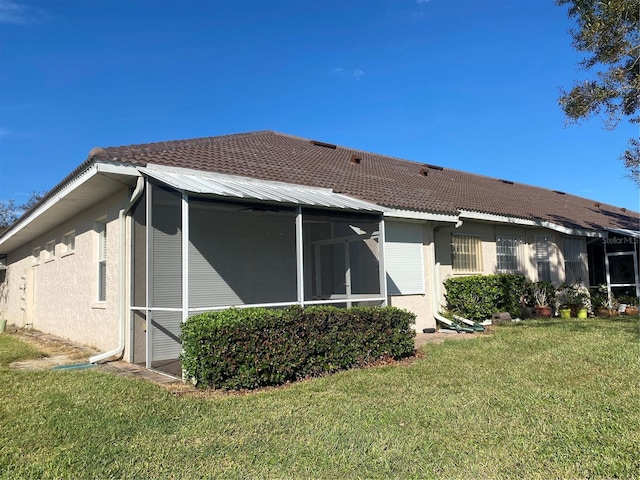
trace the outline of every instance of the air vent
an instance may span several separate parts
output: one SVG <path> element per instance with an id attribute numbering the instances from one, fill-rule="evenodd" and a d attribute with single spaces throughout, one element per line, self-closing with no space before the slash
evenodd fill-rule
<path id="1" fill-rule="evenodd" d="M 311 143 L 314 145 L 318 146 L 332 149 L 336 149 L 337 147 L 336 145 L 318 141 L 312 140 L 311 139 Z"/>
<path id="2" fill-rule="evenodd" d="M 499 181 L 505 184 L 512 185 L 514 184 L 514 182 L 509 180 L 501 179 Z"/>
<path id="3" fill-rule="evenodd" d="M 600 208 L 601 206 L 602 205 L 598 202 L 594 203 L 594 205 L 596 208 Z"/>
<path id="4" fill-rule="evenodd" d="M 552 190 L 553 192 L 558 194 L 561 195 L 566 195 L 566 193 L 561 191 L 556 190 Z"/>
<path id="5" fill-rule="evenodd" d="M 354 164 L 358 165 L 361 164 L 362 160 L 362 159 L 359 155 L 353 154 L 352 154 L 349 161 Z"/>
<path id="6" fill-rule="evenodd" d="M 622 212 L 626 212 L 628 210 L 625 208 L 620 208 L 620 209 Z"/>
<path id="7" fill-rule="evenodd" d="M 439 171 L 443 171 L 444 169 L 443 167 L 434 165 L 426 164 L 424 166 L 430 169 Z"/>
<path id="8" fill-rule="evenodd" d="M 429 168 L 426 166 L 424 166 L 420 169 L 419 174 L 422 176 L 427 176 Z"/>

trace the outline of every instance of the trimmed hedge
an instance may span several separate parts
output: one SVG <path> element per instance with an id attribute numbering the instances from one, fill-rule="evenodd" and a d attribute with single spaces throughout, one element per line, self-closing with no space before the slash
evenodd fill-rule
<path id="1" fill-rule="evenodd" d="M 383 358 L 399 359 L 413 354 L 415 333 L 411 326 L 415 321 L 415 314 L 392 307 L 356 307 L 345 309 L 328 306 L 316 306 L 303 309 L 295 306 L 280 310 L 258 308 L 234 309 L 205 313 L 191 317 L 183 324 L 181 337 L 183 348 L 181 359 L 186 376 L 200 388 L 246 389 L 283 384 L 287 382 L 363 365 Z"/>
<path id="2" fill-rule="evenodd" d="M 526 293 L 528 281 L 523 275 L 503 274 L 479 275 L 450 278 L 445 281 L 447 308 L 452 312 L 472 320 L 484 320 L 491 317 L 496 312 L 509 312 L 513 318 L 519 317 L 520 313 L 521 299 Z"/>

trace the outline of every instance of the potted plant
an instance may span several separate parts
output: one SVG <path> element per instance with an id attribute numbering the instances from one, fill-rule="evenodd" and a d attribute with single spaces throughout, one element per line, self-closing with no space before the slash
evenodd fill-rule
<path id="1" fill-rule="evenodd" d="M 527 282 L 522 291 L 519 298 L 520 308 L 520 318 L 525 319 L 532 317 L 535 312 L 533 296 L 532 291 L 533 285 L 531 282 Z"/>
<path id="2" fill-rule="evenodd" d="M 571 310 L 571 316 L 584 319 L 588 317 L 588 312 L 591 308 L 591 296 L 588 288 L 579 282 L 577 282 L 571 285 L 564 285 L 557 290 L 555 294 L 557 305 Z"/>
<path id="3" fill-rule="evenodd" d="M 591 296 L 591 300 L 592 306 L 594 310 L 595 315 L 602 317 L 609 317 L 611 314 L 612 302 L 609 298 L 609 296 L 606 285 L 600 285 L 597 289 Z"/>
<path id="4" fill-rule="evenodd" d="M 537 282 L 532 285 L 531 291 L 534 300 L 536 315 L 545 318 L 550 318 L 552 314 L 552 310 L 550 306 L 550 298 L 549 287 L 553 288 L 549 282 Z"/>
<path id="5" fill-rule="evenodd" d="M 637 316 L 639 313 L 638 304 L 640 303 L 638 297 L 631 295 L 621 295 L 619 298 L 620 304 L 626 305 L 624 312 L 626 315 Z"/>

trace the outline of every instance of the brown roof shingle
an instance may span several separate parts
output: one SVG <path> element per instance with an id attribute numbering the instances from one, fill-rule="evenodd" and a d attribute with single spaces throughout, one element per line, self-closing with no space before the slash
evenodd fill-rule
<path id="1" fill-rule="evenodd" d="M 640 229 L 640 214 L 580 197 L 523 184 L 503 181 L 497 179 L 446 168 L 436 168 L 405 160 L 337 146 L 318 145 L 307 139 L 270 131 L 248 133 L 137 145 L 93 149 L 87 161 L 101 160 L 116 161 L 141 166 L 152 164 L 180 167 L 326 188 L 385 206 L 402 209 L 455 214 L 461 209 L 527 219 L 540 219 L 564 226 L 589 229 L 620 228 L 636 230 Z M 351 161 L 354 155 L 362 161 L 358 163 Z"/>

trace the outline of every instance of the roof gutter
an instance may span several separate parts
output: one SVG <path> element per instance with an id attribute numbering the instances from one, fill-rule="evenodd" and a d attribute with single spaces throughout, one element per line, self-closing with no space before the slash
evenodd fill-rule
<path id="1" fill-rule="evenodd" d="M 123 354 L 125 346 L 125 326 L 127 314 L 126 301 L 126 268 L 125 264 L 126 254 L 126 217 L 132 207 L 141 195 L 144 190 L 145 180 L 143 176 L 138 177 L 136 186 L 130 198 L 123 207 L 119 210 L 119 241 L 120 245 L 119 254 L 119 289 L 118 296 L 119 318 L 119 342 L 117 348 L 89 358 L 89 363 L 96 363 L 115 356 L 119 357 Z"/>

